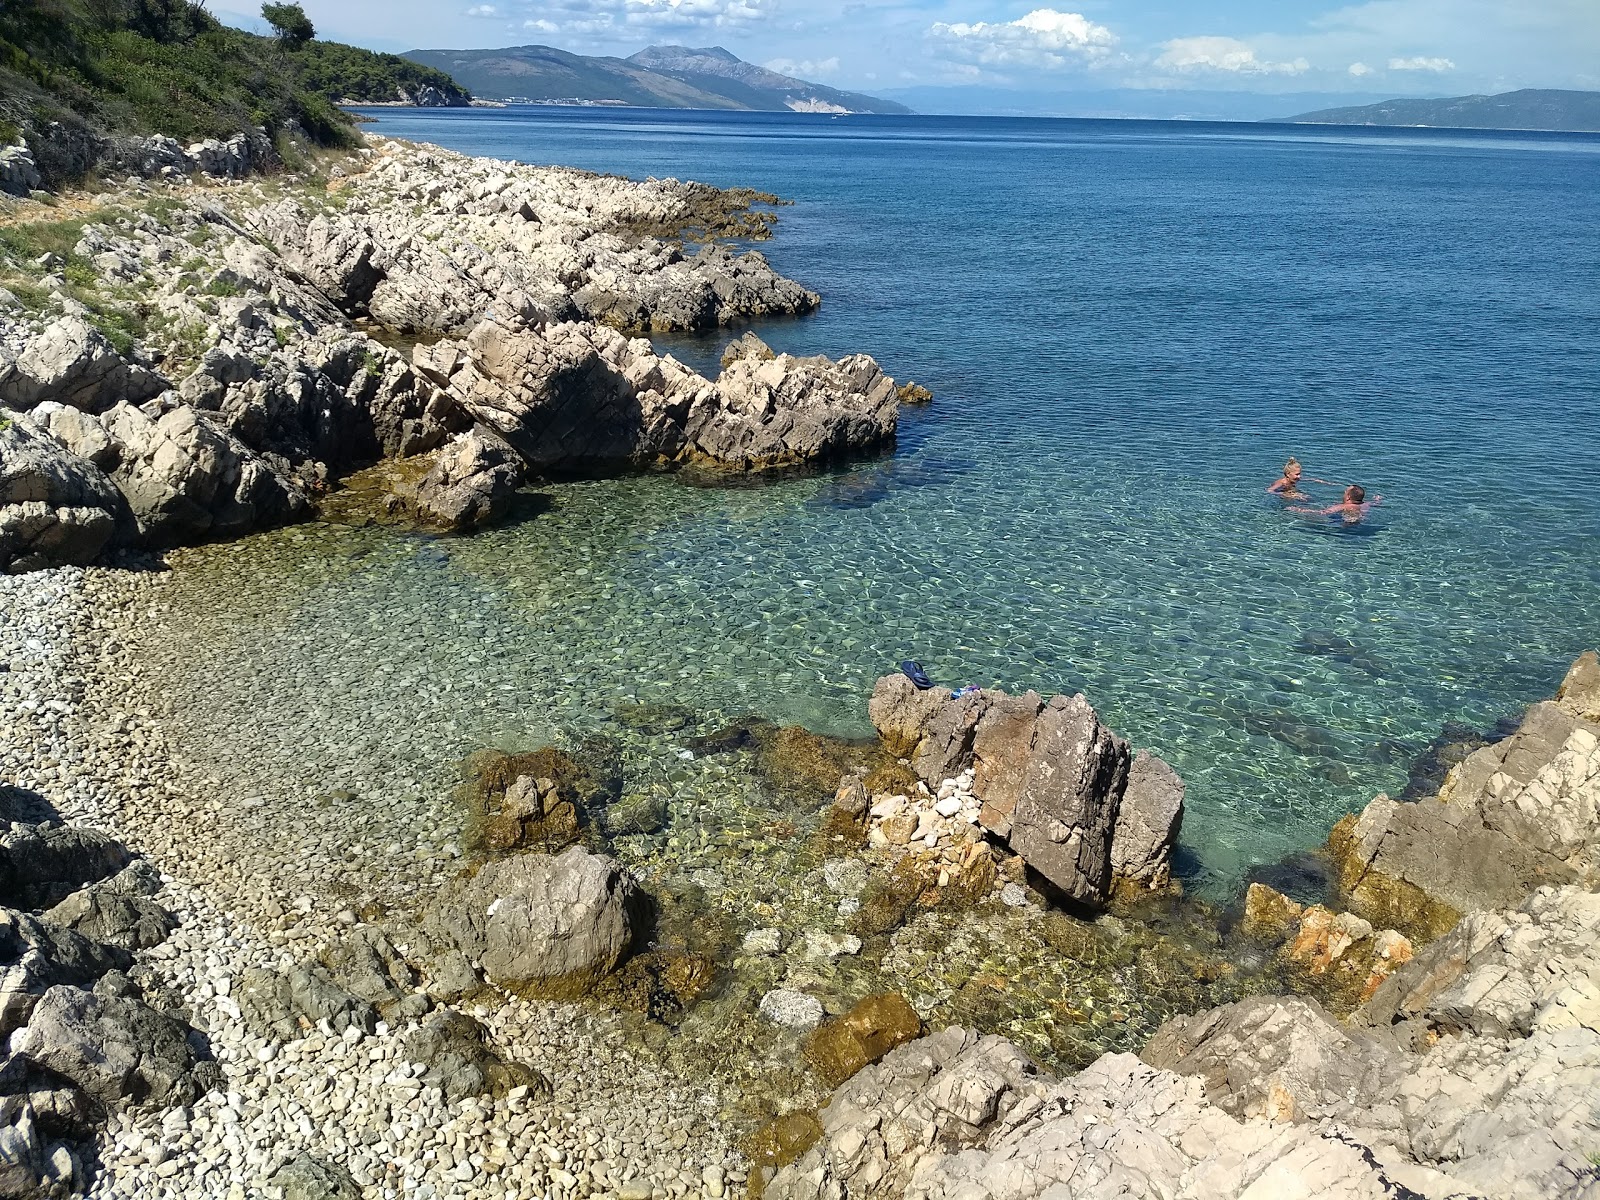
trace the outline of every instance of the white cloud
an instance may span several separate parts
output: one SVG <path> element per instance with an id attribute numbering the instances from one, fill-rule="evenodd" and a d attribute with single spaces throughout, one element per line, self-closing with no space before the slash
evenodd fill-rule
<path id="1" fill-rule="evenodd" d="M 1348 74 L 1358 78 L 1372 73 L 1372 68 L 1361 62 L 1353 62 L 1348 68 Z"/>
<path id="2" fill-rule="evenodd" d="M 1418 57 L 1407 58 L 1391 58 L 1388 63 L 1389 70 L 1406 71 L 1418 71 L 1442 73 L 1454 70 L 1456 65 L 1452 60 L 1442 57 Z"/>
<path id="3" fill-rule="evenodd" d="M 811 81 L 836 74 L 840 68 L 840 60 L 836 56 L 818 61 L 777 58 L 765 63 L 765 68 L 780 74 Z"/>
<path id="4" fill-rule="evenodd" d="M 607 35 L 617 37 L 631 37 L 630 30 L 687 30 L 744 27 L 767 16 L 778 0 L 554 0 L 537 6 L 539 16 L 522 22 L 523 29 L 551 35 L 564 34 Z M 487 13 L 491 6 L 480 6 Z"/>
<path id="5" fill-rule="evenodd" d="M 466 17 L 494 17 L 498 15 L 498 11 L 495 6 L 486 4 L 480 4 L 467 9 L 464 14 Z"/>
<path id="6" fill-rule="evenodd" d="M 1302 74 L 1310 69 L 1310 62 L 1301 56 L 1289 61 L 1269 61 L 1258 58 L 1254 49 L 1246 43 L 1233 38 L 1213 36 L 1200 36 L 1170 40 L 1162 45 L 1162 53 L 1155 61 L 1155 67 L 1182 72 L 1215 71 L 1246 75 L 1274 74 L 1289 75 Z"/>
<path id="7" fill-rule="evenodd" d="M 1056 69 L 1074 63 L 1091 63 L 1105 58 L 1118 40 L 1109 28 L 1093 23 L 1080 14 L 1039 8 L 1009 23 L 935 23 L 929 33 L 957 56 L 991 66 L 1017 66 Z"/>

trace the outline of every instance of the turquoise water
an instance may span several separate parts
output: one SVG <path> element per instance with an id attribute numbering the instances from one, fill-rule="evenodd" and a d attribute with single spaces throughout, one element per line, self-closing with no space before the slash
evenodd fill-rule
<path id="1" fill-rule="evenodd" d="M 904 416 L 898 451 L 826 475 L 716 491 L 664 477 L 547 487 L 548 510 L 522 523 L 445 546 L 446 568 L 404 553 L 373 556 L 369 583 L 401 626 L 408 601 L 492 614 L 499 681 L 584 705 L 631 697 L 770 716 L 831 732 L 862 733 L 872 679 L 912 655 L 944 682 L 1085 691 L 1115 728 L 1172 760 L 1191 785 L 1185 837 L 1197 883 L 1220 885 L 1256 862 L 1319 841 L 1339 815 L 1404 782 L 1409 761 L 1450 720 L 1483 726 L 1550 692 L 1573 656 L 1600 638 L 1600 137 L 1067 121 L 859 118 L 519 109 L 377 112 L 378 130 L 474 153 L 766 188 L 796 199 L 764 253 L 826 298 L 817 317 L 759 328 L 782 351 L 872 352 L 891 374 L 931 386 L 936 404 Z M 1262 491 L 1291 452 L 1317 477 L 1363 483 L 1384 501 L 1356 536 L 1287 514 Z M 703 369 L 726 338 L 660 340 Z M 469 723 L 504 724 L 478 691 Z"/>

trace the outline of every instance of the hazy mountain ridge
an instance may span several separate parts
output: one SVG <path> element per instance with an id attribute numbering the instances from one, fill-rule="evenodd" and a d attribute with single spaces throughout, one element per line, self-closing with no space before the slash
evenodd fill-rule
<path id="1" fill-rule="evenodd" d="M 481 98 L 545 101 L 564 100 L 655 107 L 728 110 L 904 113 L 910 110 L 897 103 L 789 77 L 742 61 L 725 49 L 654 45 L 628 59 L 577 55 L 548 46 L 532 45 L 491 50 L 414 50 L 404 57 L 443 70 Z"/>
<path id="2" fill-rule="evenodd" d="M 1479 95 L 1439 99 L 1395 99 L 1362 106 L 1325 109 L 1285 119 L 1289 122 L 1389 126 L 1416 126 L 1576 132 L 1600 132 L 1600 92 L 1538 89 L 1525 89 L 1491 96 Z"/>

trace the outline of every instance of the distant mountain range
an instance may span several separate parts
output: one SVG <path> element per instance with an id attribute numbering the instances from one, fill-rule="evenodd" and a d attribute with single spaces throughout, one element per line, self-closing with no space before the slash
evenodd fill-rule
<path id="1" fill-rule="evenodd" d="M 721 47 L 652 46 L 626 59 L 581 56 L 547 46 L 531 45 L 492 50 L 414 50 L 403 57 L 444 71 L 479 98 L 541 102 L 564 101 L 668 108 L 845 113 L 905 114 L 911 110 L 898 103 L 797 79 L 745 62 Z"/>
<path id="2" fill-rule="evenodd" d="M 1359 125 L 1561 131 L 1566 132 L 1600 131 L 1600 92 L 1526 89 L 1490 96 L 1479 95 L 1444 99 L 1396 99 L 1363 106 L 1325 109 L 1286 119 L 1291 122 Z"/>

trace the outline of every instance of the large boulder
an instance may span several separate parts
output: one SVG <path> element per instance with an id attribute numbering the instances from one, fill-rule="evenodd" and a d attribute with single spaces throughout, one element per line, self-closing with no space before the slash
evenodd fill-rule
<path id="1" fill-rule="evenodd" d="M 78 316 L 63 316 L 32 339 L 9 367 L 0 373 L 0 401 L 25 410 L 51 400 L 90 412 L 101 412 L 120 401 L 139 403 L 166 390 L 167 382 L 145 368 L 126 362 L 100 332 Z"/>
<path id="2" fill-rule="evenodd" d="M 116 535 L 119 515 L 125 510 L 122 498 L 102 470 L 91 462 L 67 452 L 30 418 L 0 410 L 0 570 L 25 570 L 64 565 L 86 565 L 98 557 Z"/>
<path id="3" fill-rule="evenodd" d="M 216 1064 L 197 1055 L 187 1027 L 132 997 L 91 992 L 79 987 L 62 985 L 49 988 L 34 1009 L 27 1026 L 13 1042 L 14 1050 L 35 1065 L 68 1080 L 110 1111 L 132 1104 L 189 1104 L 222 1080 Z"/>
<path id="4" fill-rule="evenodd" d="M 1117 878 L 1136 882 L 1151 890 L 1165 886 L 1170 881 L 1173 852 L 1181 829 L 1186 787 L 1180 776 L 1166 763 L 1146 750 L 1140 750 L 1134 757 L 1120 806 L 1111 852 L 1112 871 Z"/>
<path id="5" fill-rule="evenodd" d="M 470 958 L 477 959 L 490 982 L 553 996 L 581 995 L 620 964 L 646 930 L 649 916 L 647 899 L 623 867 L 610 858 L 573 846 L 559 854 L 525 853 L 486 862 L 435 915 L 436 922 Z"/>
<path id="6" fill-rule="evenodd" d="M 451 532 L 460 532 L 493 522 L 505 514 L 524 476 L 523 462 L 503 439 L 485 429 L 476 428 L 457 437 L 422 463 L 407 464 L 408 470 L 398 475 L 392 491 L 394 506 L 413 515 L 421 524 Z M 415 471 L 425 465 L 427 470 L 418 478 Z"/>
<path id="7" fill-rule="evenodd" d="M 145 545 L 168 548 L 207 537 L 233 536 L 298 519 L 310 510 L 304 490 L 231 434 L 216 417 L 187 405 L 168 403 L 149 409 L 120 404 L 101 418 L 107 433 L 115 444 L 118 464 L 111 476 L 130 506 Z"/>
<path id="8" fill-rule="evenodd" d="M 1600 723 L 1583 716 L 1585 661 L 1578 661 L 1561 700 L 1533 705 L 1513 735 L 1476 751 L 1451 769 L 1437 795 L 1408 804 L 1380 794 L 1358 815 L 1349 816 L 1334 829 L 1329 844 L 1351 907 L 1369 920 L 1432 937 L 1451 928 L 1465 911 L 1515 905 L 1539 886 L 1572 882 L 1600 883 Z"/>
<path id="9" fill-rule="evenodd" d="M 1172 855 L 1181 826 L 1184 783 L 1166 763 L 1144 751 L 1135 760 L 1127 743 L 1101 724 L 1095 711 L 1082 696 L 1044 698 L 1036 691 L 1017 696 L 991 689 L 919 689 L 902 673 L 878 679 L 868 710 L 888 752 L 903 756 L 930 790 L 970 770 L 982 828 L 1004 841 L 1069 901 L 1094 908 L 1105 904 L 1117 882 L 1140 890 L 1164 887 L 1170 880 Z"/>
<path id="10" fill-rule="evenodd" d="M 1128 745 L 1099 723 L 1097 714 L 1082 696 L 1052 698 L 1036 722 L 1028 769 L 1013 817 L 1009 842 L 1019 855 L 1074 902 L 1102 904 L 1111 886 L 1111 849 L 1131 757 Z"/>

